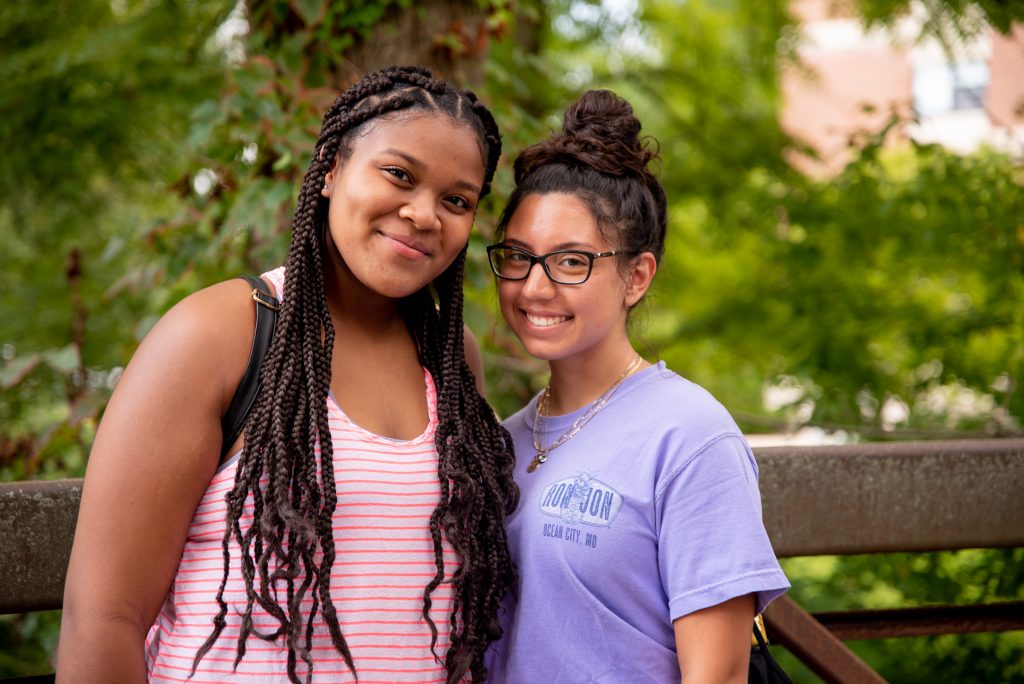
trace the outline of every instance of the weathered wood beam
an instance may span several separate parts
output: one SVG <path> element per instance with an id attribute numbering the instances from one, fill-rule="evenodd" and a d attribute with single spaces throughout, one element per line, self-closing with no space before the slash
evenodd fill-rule
<path id="1" fill-rule="evenodd" d="M 885 443 L 813 447 L 757 448 L 764 521 L 776 553 L 779 557 L 890 552 L 919 552 L 973 548 L 1024 547 L 1024 438 L 943 442 Z"/>

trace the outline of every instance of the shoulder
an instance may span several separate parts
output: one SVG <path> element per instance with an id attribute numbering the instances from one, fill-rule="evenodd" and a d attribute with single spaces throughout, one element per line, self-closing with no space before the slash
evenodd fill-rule
<path id="1" fill-rule="evenodd" d="M 194 347 L 198 345 L 229 342 L 234 338 L 251 338 L 252 329 L 246 323 L 255 322 L 254 306 L 249 285 L 243 279 L 232 279 L 202 289 L 184 298 L 170 309 L 147 336 L 147 340 L 154 337 L 169 338 L 185 347 Z"/>
<path id="2" fill-rule="evenodd" d="M 618 424 L 636 423 L 637 427 L 636 439 L 646 443 L 650 452 L 655 454 L 656 471 L 662 486 L 681 472 L 699 463 L 699 468 L 737 467 L 756 474 L 756 463 L 742 432 L 726 408 L 704 388 L 667 369 L 663 363 L 648 370 L 623 398 L 629 413 L 619 415 Z"/>
<path id="3" fill-rule="evenodd" d="M 230 401 L 247 361 L 255 324 L 255 305 L 251 296 L 251 287 L 242 279 L 236 278 L 207 287 L 188 296 L 172 307 L 147 334 L 133 360 L 138 365 L 166 364 L 168 368 L 180 374 L 181 378 L 195 382 L 197 391 L 200 387 L 213 393 L 216 402 Z"/>
<path id="4" fill-rule="evenodd" d="M 636 382 L 627 387 L 622 398 L 628 409 L 650 425 L 659 425 L 676 430 L 682 430 L 697 435 L 711 435 L 721 432 L 734 432 L 739 434 L 739 429 L 728 410 L 706 389 L 669 369 L 662 361 L 646 370 L 638 377 Z"/>

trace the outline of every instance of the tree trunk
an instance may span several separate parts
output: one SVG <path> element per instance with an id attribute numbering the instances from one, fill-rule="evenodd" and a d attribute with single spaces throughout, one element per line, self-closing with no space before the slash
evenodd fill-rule
<path id="1" fill-rule="evenodd" d="M 403 64 L 430 66 L 439 76 L 465 87 L 482 83 L 485 57 L 489 38 L 486 13 L 473 0 L 420 0 L 407 9 L 392 7 L 367 38 L 358 41 L 354 47 L 346 51 L 342 64 L 336 75 L 336 83 L 341 86 L 350 84 L 366 73 L 386 66 Z"/>
<path id="2" fill-rule="evenodd" d="M 392 65 L 418 65 L 431 67 L 440 76 L 464 86 L 482 84 L 484 63 L 491 32 L 488 22 L 489 11 L 473 0 L 418 0 L 403 8 L 397 0 L 376 0 L 376 5 L 363 1 L 357 9 L 348 8 L 349 3 L 330 4 L 328 0 L 319 3 L 315 0 L 247 0 L 248 17 L 252 34 L 258 37 L 258 51 L 265 53 L 286 53 L 293 48 L 295 39 L 304 40 L 302 48 L 307 64 L 320 73 L 304 73 L 306 79 L 328 85 L 340 91 L 369 72 Z M 342 54 L 329 54 L 340 49 Z"/>

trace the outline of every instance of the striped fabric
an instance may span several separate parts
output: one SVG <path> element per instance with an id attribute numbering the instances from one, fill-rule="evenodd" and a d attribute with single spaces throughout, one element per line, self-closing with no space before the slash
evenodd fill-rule
<path id="1" fill-rule="evenodd" d="M 337 553 L 331 576 L 331 591 L 340 624 L 354 658 L 360 682 L 444 682 L 445 672 L 430 650 L 431 631 L 422 615 L 423 589 L 435 573 L 434 550 L 427 523 L 440 497 L 434 436 L 437 422 L 435 385 L 425 371 L 430 424 L 420 436 L 405 442 L 375 435 L 352 423 L 331 398 L 327 401 L 338 497 L 333 529 Z M 287 650 L 280 639 L 271 643 L 250 635 L 244 659 L 234 668 L 241 613 L 246 603 L 237 545 L 233 546 L 225 597 L 228 604 L 227 626 L 211 651 L 201 661 L 192 679 L 188 679 L 194 656 L 211 631 L 217 608 L 215 598 L 223 573 L 222 541 L 226 514 L 225 495 L 233 486 L 236 461 L 231 459 L 216 473 L 193 517 L 180 565 L 168 596 L 147 638 L 147 665 L 151 682 L 287 682 Z M 314 637 L 314 682 L 355 682 L 318 616 Z M 447 646 L 452 594 L 450 584 L 443 584 L 434 592 L 431 616 L 439 631 L 437 653 L 443 659 Z M 254 609 L 254 625 L 262 631 L 272 631 L 277 622 L 257 605 Z M 444 542 L 445 579 L 450 579 L 459 566 L 451 546 Z M 269 273 L 278 293 L 283 292 L 283 268 Z M 252 521 L 251 496 L 242 519 L 243 531 Z M 286 584 L 280 583 L 280 597 L 286 602 Z"/>

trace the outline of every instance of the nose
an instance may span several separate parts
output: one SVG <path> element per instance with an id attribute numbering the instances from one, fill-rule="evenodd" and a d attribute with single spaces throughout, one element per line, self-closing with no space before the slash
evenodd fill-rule
<path id="1" fill-rule="evenodd" d="M 411 196 L 399 210 L 399 217 L 408 220 L 419 230 L 435 230 L 440 228 L 440 221 L 434 200 L 428 192 L 418 192 Z"/>
<path id="2" fill-rule="evenodd" d="M 523 281 L 522 292 L 525 296 L 536 298 L 549 298 L 554 294 L 555 284 L 548 277 L 541 263 L 537 262 L 532 264 L 525 280 Z"/>

